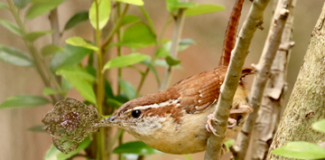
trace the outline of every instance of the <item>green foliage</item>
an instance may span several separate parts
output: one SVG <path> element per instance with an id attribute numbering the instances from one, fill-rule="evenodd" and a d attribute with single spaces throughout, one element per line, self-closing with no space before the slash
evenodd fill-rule
<path id="1" fill-rule="evenodd" d="M 168 56 L 171 49 L 171 43 L 172 45 L 171 41 L 169 41 L 166 43 L 162 46 L 161 46 L 156 54 L 156 57 L 159 58 L 164 58 Z M 178 52 L 184 51 L 186 49 L 191 45 L 197 43 L 194 40 L 190 39 L 184 39 L 180 40 L 178 48 Z"/>
<path id="2" fill-rule="evenodd" d="M 18 17 L 18 25 L 12 22 L 5 20 L 0 20 L 0 24 L 11 32 L 19 36 L 24 41 L 29 52 L 29 54 L 12 47 L 0 45 L 0 60 L 12 64 L 22 66 L 34 66 L 42 76 L 45 86 L 43 90 L 43 95 L 49 95 L 53 103 L 57 102 L 57 98 L 61 96 L 65 98 L 69 90 L 74 88 L 83 96 L 85 104 L 96 106 L 100 115 L 110 115 L 118 108 L 126 102 L 137 97 L 144 81 L 150 71 L 153 73 L 159 85 L 160 84 L 159 75 L 156 68 L 158 66 L 180 68 L 180 60 L 169 56 L 171 45 L 171 41 L 163 43 L 163 34 L 158 36 L 154 23 L 149 14 L 143 6 L 143 0 L 94 0 L 88 11 L 82 11 L 74 14 L 64 26 L 64 30 L 59 33 L 54 33 L 54 31 L 37 31 L 29 32 L 25 25 L 29 20 L 45 14 L 62 4 L 66 0 L 13 0 L 14 4 L 8 3 L 13 10 L 8 10 L 16 17 Z M 97 151 L 96 158 L 101 159 L 112 152 L 120 154 L 126 154 L 149 155 L 160 152 L 148 146 L 142 142 L 132 142 L 123 144 L 119 146 L 112 151 L 103 150 L 101 143 L 105 143 L 106 138 L 101 130 L 93 140 L 103 139 L 90 147 L 90 138 L 85 139 L 76 150 L 68 154 L 60 153 L 53 145 L 48 151 L 45 158 L 46 160 L 61 159 L 66 159 L 71 157 L 88 147 Z M 60 46 L 53 44 L 45 44 L 40 50 L 32 43 L 39 38 L 48 34 L 52 34 L 52 36 L 57 36 L 87 20 L 89 20 L 93 28 L 95 41 L 91 41 L 85 40 L 78 35 L 67 38 L 65 46 Z M 180 0 L 167 0 L 167 7 L 176 20 L 176 12 L 180 9 L 186 10 L 186 16 L 200 15 L 214 12 L 222 10 L 222 6 L 214 5 L 199 5 L 193 2 L 180 2 Z M 42 96 L 28 95 L 21 95 L 19 96 L 11 97 L 0 104 L 0 108 L 30 107 L 41 106 L 51 102 Z M 128 80 L 123 78 L 123 70 L 128 67 L 136 69 L 141 75 L 140 83 L 134 88 Z M 104 72 L 118 68 L 118 81 L 117 86 L 111 86 L 115 83 L 105 79 Z M 179 42 L 178 51 L 180 52 L 192 45 L 197 43 L 191 39 L 184 39 Z M 139 15 L 126 15 L 129 4 L 134 5 L 140 10 L 144 19 L 142 20 Z M 139 49 L 150 47 L 155 46 L 154 52 L 152 56 L 140 53 Z M 107 31 L 101 31 L 112 17 L 112 28 L 108 33 L 109 36 L 105 37 Z M 44 132 L 44 125 L 30 127 L 29 131 Z M 107 47 L 112 47 L 112 58 L 106 61 Z M 114 54 L 115 47 L 119 47 L 120 52 L 116 58 Z M 0 8 L 8 8 L 10 7 L 0 1 Z M 26 13 L 23 17 L 19 14 L 24 12 L 19 11 L 26 7 Z M 112 4 L 117 3 L 119 8 L 112 10 Z M 113 88 L 118 88 L 117 93 L 114 93 Z M 118 41 L 111 37 L 115 37 L 119 35 Z M 166 29 L 170 22 L 166 21 Z M 45 68 L 46 64 L 50 64 L 49 68 Z M 114 136 L 119 137 L 121 132 Z M 111 16 L 111 11 L 115 12 Z M 187 159 L 192 159 L 188 155 Z"/>
<path id="3" fill-rule="evenodd" d="M 54 32 L 52 31 L 39 31 L 35 32 L 31 32 L 23 36 L 24 39 L 28 41 L 34 41 L 40 37 L 45 35 L 47 34 L 51 34 Z"/>
<path id="4" fill-rule="evenodd" d="M 235 144 L 235 140 L 233 139 L 231 139 L 227 141 L 223 144 L 226 146 L 228 152 L 229 150 L 230 152 L 230 147 L 234 145 Z"/>
<path id="5" fill-rule="evenodd" d="M 82 142 L 81 142 L 76 150 L 68 154 L 65 154 L 61 152 L 52 145 L 48 151 L 47 152 L 45 158 L 45 160 L 64 160 L 69 158 L 73 156 L 86 148 L 90 145 L 91 141 L 89 137 L 88 137 Z"/>
<path id="6" fill-rule="evenodd" d="M 295 141 L 297 142 L 290 142 L 272 151 L 272 155 L 273 154 L 289 158 L 302 159 L 324 159 L 325 157 L 325 148 L 324 148 L 313 143 L 300 141 Z M 325 128 L 325 119 L 322 120 L 317 122 L 315 122 L 312 126 L 312 128 L 318 131 L 325 133 L 324 126 Z"/>
<path id="7" fill-rule="evenodd" d="M 122 90 L 129 100 L 134 99 L 136 95 L 136 91 L 132 85 L 133 84 L 131 84 L 123 79 L 121 78 L 119 78 L 119 83 L 122 89 Z"/>
<path id="8" fill-rule="evenodd" d="M 5 3 L 1 2 L 0 3 L 0 9 L 8 9 L 8 7 Z"/>
<path id="9" fill-rule="evenodd" d="M 59 5 L 66 0 L 35 0 L 37 1 L 32 1 L 33 4 L 32 5 L 27 12 L 26 17 L 28 19 L 32 19 L 37 17 L 43 14 L 47 13 L 58 6 Z"/>
<path id="10" fill-rule="evenodd" d="M 134 141 L 132 142 L 128 142 L 120 145 L 113 150 L 113 153 L 118 153 L 123 154 L 127 153 L 131 154 L 144 155 L 149 155 L 154 154 L 161 153 L 161 152 L 154 149 L 144 143 L 140 141 Z"/>
<path id="11" fill-rule="evenodd" d="M 146 47 L 152 45 L 156 43 L 156 35 L 152 32 L 148 26 L 142 23 L 138 23 L 127 28 L 124 33 L 122 40 L 120 43 L 120 45 L 126 46 L 132 48 L 141 48 Z"/>
<path id="12" fill-rule="evenodd" d="M 179 9 L 185 9 L 196 6 L 198 4 L 194 2 L 182 2 L 179 0 L 166 0 L 167 6 L 167 10 L 171 12 L 175 11 Z"/>
<path id="13" fill-rule="evenodd" d="M 28 128 L 28 131 L 37 132 L 46 132 L 44 128 L 46 126 L 44 125 L 36 125 L 38 126 L 33 126 Z"/>
<path id="14" fill-rule="evenodd" d="M 102 0 L 98 2 L 98 15 L 97 17 L 96 5 L 97 2 L 94 1 L 89 11 L 89 16 L 90 22 L 94 28 L 102 29 L 107 23 L 108 22 L 111 10 L 111 1 L 109 0 Z M 97 24 L 97 19 L 98 17 L 98 27 Z"/>
<path id="15" fill-rule="evenodd" d="M 58 52 L 63 52 L 64 50 L 65 49 L 61 47 L 56 45 L 50 44 L 45 46 L 41 49 L 41 51 L 42 55 L 46 56 L 47 55 L 53 55 Z"/>
<path id="16" fill-rule="evenodd" d="M 317 122 L 315 122 L 312 126 L 312 128 L 315 130 L 320 132 L 325 133 L 325 119 L 322 120 Z"/>
<path id="17" fill-rule="evenodd" d="M 172 56 L 167 56 L 166 59 L 167 64 L 170 66 L 175 66 L 179 64 L 180 64 L 181 60 L 171 57 Z"/>
<path id="18" fill-rule="evenodd" d="M 127 25 L 136 23 L 141 21 L 142 20 L 138 17 L 134 15 L 127 15 L 122 19 L 121 26 L 121 27 Z"/>
<path id="19" fill-rule="evenodd" d="M 10 108 L 27 107 L 33 107 L 42 106 L 47 104 L 51 102 L 45 98 L 41 96 L 31 95 L 17 95 L 19 96 L 10 97 L 0 104 L 0 108 Z"/>
<path id="20" fill-rule="evenodd" d="M 91 50 L 82 47 L 70 46 L 72 45 L 67 45 L 65 46 L 64 47 L 64 51 L 58 52 L 53 56 L 50 63 L 50 67 L 53 72 L 62 67 L 71 66 L 73 66 L 80 63 L 84 57 L 88 55 L 91 51 Z"/>
<path id="21" fill-rule="evenodd" d="M 15 6 L 16 6 L 21 9 L 25 7 L 29 2 L 31 0 L 14 0 L 14 2 Z"/>
<path id="22" fill-rule="evenodd" d="M 55 72 L 57 73 L 55 74 L 61 75 L 67 79 L 79 92 L 86 100 L 92 103 L 96 103 L 96 97 L 94 91 L 92 87 L 92 83 L 94 82 L 95 78 L 90 74 L 86 71 L 78 67 L 74 66 L 72 66 L 68 67 L 61 68 Z"/>
<path id="23" fill-rule="evenodd" d="M 125 67 L 131 65 L 136 64 L 150 58 L 150 56 L 138 53 L 130 53 L 132 54 L 117 57 L 111 60 L 105 64 L 104 69 L 104 70 L 108 69 L 115 68 Z"/>
<path id="24" fill-rule="evenodd" d="M 201 4 L 203 5 L 198 5 L 187 9 L 185 13 L 186 16 L 188 17 L 200 15 L 211 13 L 212 13 L 225 10 L 225 7 L 220 5 L 208 4 Z"/>
<path id="25" fill-rule="evenodd" d="M 97 51 L 100 49 L 98 48 L 92 44 L 85 41 L 83 38 L 79 37 L 70 37 L 70 38 L 66 40 L 66 43 L 74 46 L 78 46 L 82 47 L 96 51 Z"/>
<path id="26" fill-rule="evenodd" d="M 325 158 L 325 148 L 319 146 L 315 144 L 307 142 L 290 142 L 285 145 L 272 151 L 272 155 L 273 154 L 286 157 L 288 158 L 303 159 L 321 159 Z"/>
<path id="27" fill-rule="evenodd" d="M 4 46 L 0 45 L 0 61 L 1 61 L 12 64 L 20 66 L 33 66 L 34 64 L 34 62 L 32 58 L 27 54 L 15 48 L 7 46 Z"/>
<path id="28" fill-rule="evenodd" d="M 114 0 L 114 1 L 127 3 L 130 4 L 141 6 L 145 4 L 144 3 L 143 0 Z"/>
<path id="29" fill-rule="evenodd" d="M 17 25 L 9 21 L 0 19 L 0 25 L 1 25 L 13 33 L 21 37 L 22 37 L 22 34 L 20 30 Z"/>
<path id="30" fill-rule="evenodd" d="M 45 87 L 43 90 L 43 94 L 46 95 L 51 95 L 60 93 L 60 92 L 54 89 L 49 87 Z"/>
<path id="31" fill-rule="evenodd" d="M 79 12 L 74 15 L 69 19 L 64 28 L 64 30 L 67 30 L 72 28 L 78 24 L 82 22 L 87 21 L 89 18 L 89 12 L 87 11 L 81 11 L 83 12 Z"/>

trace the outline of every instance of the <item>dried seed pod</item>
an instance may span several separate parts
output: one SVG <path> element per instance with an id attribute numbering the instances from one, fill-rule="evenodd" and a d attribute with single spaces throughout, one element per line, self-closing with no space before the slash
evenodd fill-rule
<path id="1" fill-rule="evenodd" d="M 65 98 L 67 99 L 57 102 L 52 110 L 43 118 L 42 122 L 46 125 L 45 130 L 50 133 L 53 138 L 53 142 L 57 149 L 64 153 L 70 152 L 74 150 L 78 147 L 79 143 L 83 141 L 90 133 L 98 131 L 98 124 L 102 124 L 106 122 L 100 121 L 98 113 L 96 109 L 92 106 L 87 106 L 82 102 L 72 98 Z"/>

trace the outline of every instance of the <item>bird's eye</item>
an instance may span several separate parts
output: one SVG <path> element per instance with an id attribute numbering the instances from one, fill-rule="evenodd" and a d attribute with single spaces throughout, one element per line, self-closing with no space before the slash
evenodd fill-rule
<path id="1" fill-rule="evenodd" d="M 141 115 L 141 110 L 136 110 L 132 111 L 132 117 L 137 118 Z"/>

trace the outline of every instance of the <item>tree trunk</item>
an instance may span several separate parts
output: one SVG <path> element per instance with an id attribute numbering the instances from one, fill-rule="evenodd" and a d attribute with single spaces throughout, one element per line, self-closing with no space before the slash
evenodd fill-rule
<path id="1" fill-rule="evenodd" d="M 311 127 L 313 123 L 324 118 L 325 118 L 325 51 L 325 37 L 324 39 L 325 31 L 325 5 L 313 31 L 311 40 L 295 85 L 292 93 L 276 134 L 273 141 L 268 154 L 268 159 L 280 160 L 289 159 L 271 154 L 271 151 L 285 144 L 290 141 L 306 141 L 316 143 L 320 140 L 325 138 L 324 134 L 313 130 Z"/>

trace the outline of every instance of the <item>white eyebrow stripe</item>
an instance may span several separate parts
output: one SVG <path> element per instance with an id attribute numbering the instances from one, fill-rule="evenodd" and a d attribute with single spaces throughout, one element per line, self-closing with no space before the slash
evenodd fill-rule
<path id="1" fill-rule="evenodd" d="M 164 107 L 170 105 L 175 104 L 177 105 L 179 101 L 179 99 L 173 99 L 175 100 L 170 100 L 163 102 L 162 102 L 158 104 L 157 103 L 149 105 L 142 106 L 138 106 L 128 110 L 124 113 L 126 113 L 130 112 L 134 110 L 142 110 L 152 108 L 157 108 Z"/>

